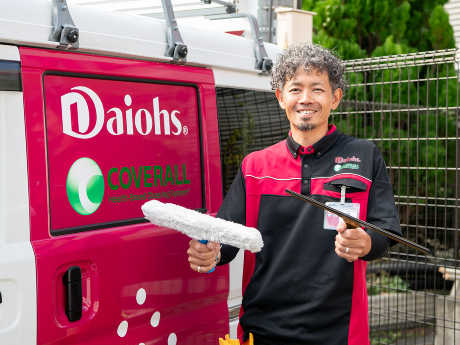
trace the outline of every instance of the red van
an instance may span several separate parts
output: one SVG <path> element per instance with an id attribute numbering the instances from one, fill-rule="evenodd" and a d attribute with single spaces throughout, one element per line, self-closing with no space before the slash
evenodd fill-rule
<path id="1" fill-rule="evenodd" d="M 270 145 L 286 136 L 290 126 L 278 107 L 267 73 L 280 48 L 234 35 L 179 26 L 182 42 L 174 46 L 167 38 L 171 23 L 140 16 L 92 10 L 83 7 L 68 5 L 65 1 L 29 0 L 16 1 L 0 0 L 0 344 L 218 344 L 218 338 L 230 332 L 234 337 L 241 298 L 242 255 L 229 266 L 219 267 L 211 274 L 198 274 L 190 269 L 187 259 L 188 237 L 170 229 L 153 226 L 142 217 L 141 205 L 151 199 L 174 203 L 212 215 L 216 213 L 243 157 L 248 153 Z M 68 13 L 72 23 L 55 15 L 53 27 L 53 10 Z"/>

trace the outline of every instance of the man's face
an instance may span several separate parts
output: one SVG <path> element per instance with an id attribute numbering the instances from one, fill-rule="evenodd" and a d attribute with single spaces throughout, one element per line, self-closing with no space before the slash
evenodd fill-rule
<path id="1" fill-rule="evenodd" d="M 279 101 L 281 108 L 285 110 L 288 118 L 291 123 L 291 128 L 303 131 L 307 131 L 315 129 L 326 129 L 331 109 L 336 109 L 342 96 L 342 89 L 337 89 L 333 94 L 329 81 L 328 72 L 318 73 L 317 69 L 311 69 L 306 72 L 302 66 L 297 71 L 294 77 L 286 82 L 282 91 L 279 89 L 276 90 L 276 95 Z"/>

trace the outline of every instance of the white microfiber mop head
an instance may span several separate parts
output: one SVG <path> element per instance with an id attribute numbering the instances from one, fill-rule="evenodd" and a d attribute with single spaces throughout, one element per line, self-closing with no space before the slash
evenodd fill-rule
<path id="1" fill-rule="evenodd" d="M 156 200 L 153 200 L 146 203 L 142 206 L 142 210 L 146 218 L 152 223 L 159 226 L 166 227 L 176 230 L 192 238 L 199 240 L 207 240 L 213 242 L 218 242 L 222 244 L 226 244 L 253 252 L 259 252 L 263 246 L 262 238 L 260 233 L 257 229 L 248 227 L 228 221 L 216 218 L 170 203 L 166 204 Z"/>

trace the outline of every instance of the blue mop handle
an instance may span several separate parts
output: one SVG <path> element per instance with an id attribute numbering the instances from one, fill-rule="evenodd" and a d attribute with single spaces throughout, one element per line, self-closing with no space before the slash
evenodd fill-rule
<path id="1" fill-rule="evenodd" d="M 199 242 L 203 244 L 207 244 L 208 240 L 198 240 Z M 215 270 L 215 266 L 213 269 L 205 273 L 210 273 L 214 271 Z"/>

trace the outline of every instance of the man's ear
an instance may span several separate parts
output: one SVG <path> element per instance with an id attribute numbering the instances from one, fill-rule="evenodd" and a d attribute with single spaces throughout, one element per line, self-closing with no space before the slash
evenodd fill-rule
<path id="1" fill-rule="evenodd" d="M 285 109 L 285 104 L 283 100 L 283 96 L 282 92 L 279 88 L 277 89 L 276 90 L 276 96 L 279 102 L 280 107 L 283 109 Z"/>
<path id="2" fill-rule="evenodd" d="M 334 93 L 331 106 L 331 109 L 334 110 L 338 107 L 339 104 L 343 94 L 342 90 L 339 88 L 337 88 Z"/>

